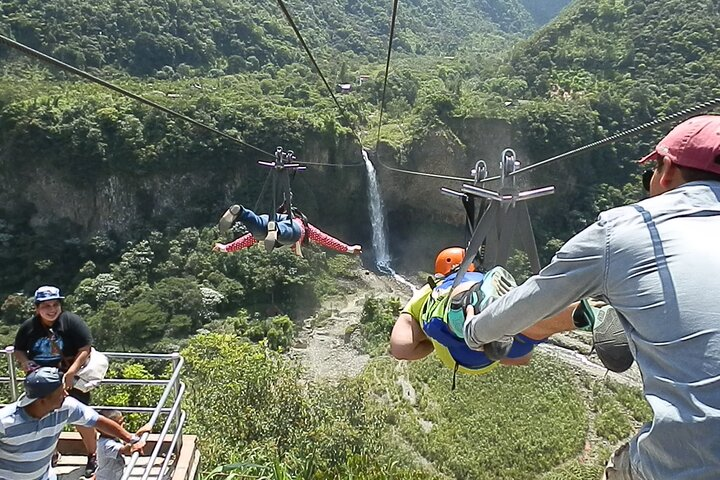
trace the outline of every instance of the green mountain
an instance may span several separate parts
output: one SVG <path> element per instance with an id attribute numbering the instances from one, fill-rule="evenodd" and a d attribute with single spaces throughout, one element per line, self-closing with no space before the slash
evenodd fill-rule
<path id="1" fill-rule="evenodd" d="M 717 1 L 699 0 L 584 0 L 575 3 L 561 14 L 559 18 L 527 41 L 518 45 L 507 68 L 526 78 L 532 96 L 546 97 L 565 94 L 577 97 L 611 90 L 639 107 L 645 115 L 671 112 L 720 94 L 717 78 L 720 74 L 720 38 L 717 31 L 720 9 Z"/>
<path id="2" fill-rule="evenodd" d="M 220 69 L 224 73 L 258 70 L 267 65 L 281 66 L 301 60 L 304 55 L 279 7 L 274 2 L 211 0 L 144 0 L 83 2 L 76 0 L 60 0 L 55 2 L 6 0 L 0 3 L 0 32 L 11 35 L 19 41 L 81 68 L 112 66 L 136 75 L 151 75 L 165 67 L 178 68 Z M 436 0 L 415 0 L 400 4 L 395 44 L 397 51 L 412 54 L 453 55 L 462 45 L 481 46 L 488 40 L 529 34 L 539 23 L 538 13 L 546 3 L 552 6 L 544 12 L 552 12 L 570 0 L 536 2 L 532 13 L 519 0 L 466 0 L 459 2 Z M 375 62 L 384 55 L 389 30 L 391 5 L 387 1 L 319 0 L 312 2 L 290 2 L 287 7 L 305 38 L 318 55 L 328 57 L 343 51 Z"/>

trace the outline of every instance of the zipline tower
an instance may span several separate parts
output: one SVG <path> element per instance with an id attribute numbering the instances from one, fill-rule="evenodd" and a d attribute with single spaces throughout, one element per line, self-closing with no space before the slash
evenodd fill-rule
<path id="1" fill-rule="evenodd" d="M 464 184 L 459 192 L 445 187 L 441 189 L 442 193 L 462 199 L 468 218 L 468 225 L 471 235 L 467 248 L 467 253 L 460 267 L 452 287 L 458 286 L 472 262 L 477 259 L 481 270 L 486 271 L 498 265 L 506 265 L 516 239 L 527 254 L 534 274 L 540 271 L 539 257 L 526 201 L 532 199 L 553 194 L 555 190 L 554 185 L 531 190 L 519 191 L 514 174 L 519 168 L 520 164 L 513 149 L 507 148 L 502 153 L 500 163 L 500 187 L 497 192 L 479 186 L 487 177 L 487 168 L 484 161 L 478 161 L 473 171 L 474 185 Z M 475 215 L 475 199 L 479 199 L 485 208 L 479 216 Z"/>

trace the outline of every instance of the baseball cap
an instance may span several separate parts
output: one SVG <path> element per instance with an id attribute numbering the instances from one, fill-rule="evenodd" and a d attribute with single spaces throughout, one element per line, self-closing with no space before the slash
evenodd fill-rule
<path id="1" fill-rule="evenodd" d="M 41 286 L 35 291 L 34 298 L 35 305 L 45 301 L 63 299 L 66 297 L 60 295 L 60 291 L 59 288 L 52 286 Z"/>
<path id="2" fill-rule="evenodd" d="M 668 157 L 674 164 L 685 167 L 720 174 L 720 133 L 720 115 L 701 115 L 689 119 L 677 126 L 665 137 L 660 141 L 653 152 L 641 159 L 639 163 L 656 160 L 662 157 Z"/>
<path id="3" fill-rule="evenodd" d="M 18 407 L 24 407 L 29 405 L 38 399 L 46 397 L 51 394 L 63 385 L 62 379 L 62 375 L 58 369 L 54 367 L 41 367 L 29 374 L 24 380 L 25 393 L 18 398 Z"/>

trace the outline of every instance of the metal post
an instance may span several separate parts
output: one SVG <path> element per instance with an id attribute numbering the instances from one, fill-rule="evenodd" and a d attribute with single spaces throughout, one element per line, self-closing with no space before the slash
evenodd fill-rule
<path id="1" fill-rule="evenodd" d="M 5 350 L 6 355 L 8 363 L 8 369 L 10 381 L 10 389 L 11 401 L 14 402 L 17 400 L 18 396 L 17 380 L 16 375 L 16 370 L 13 353 L 14 353 L 14 346 L 8 346 Z"/>
<path id="2" fill-rule="evenodd" d="M 176 351 L 172 355 L 173 371 L 174 371 L 182 367 L 180 363 L 181 357 Z M 181 429 L 181 419 L 182 409 L 178 408 L 176 412 L 174 420 L 176 429 Z M 177 446 L 176 456 L 178 456 L 182 448 L 182 432 L 175 430 L 178 437 Z M 180 381 L 178 376 L 174 386 L 175 390 L 176 402 L 181 391 L 180 386 Z"/>

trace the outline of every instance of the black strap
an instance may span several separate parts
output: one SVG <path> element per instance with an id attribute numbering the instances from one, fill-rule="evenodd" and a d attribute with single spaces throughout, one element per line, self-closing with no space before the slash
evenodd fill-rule
<path id="1" fill-rule="evenodd" d="M 459 363 L 457 362 L 456 361 L 455 366 L 453 372 L 452 382 L 451 391 L 454 391 L 456 388 L 456 382 L 457 374 L 459 367 Z"/>

